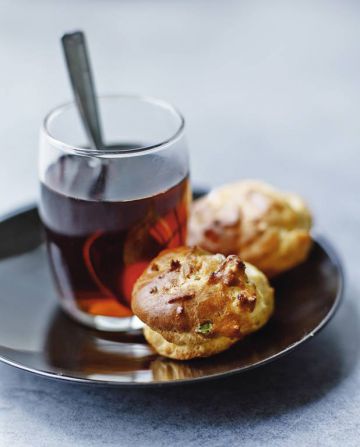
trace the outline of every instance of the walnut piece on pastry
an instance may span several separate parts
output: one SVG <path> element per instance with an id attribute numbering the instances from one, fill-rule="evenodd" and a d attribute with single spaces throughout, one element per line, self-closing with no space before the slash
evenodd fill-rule
<path id="1" fill-rule="evenodd" d="M 135 284 L 132 297 L 132 310 L 145 323 L 144 336 L 160 355 L 182 360 L 213 355 L 226 349 L 245 336 L 259 329 L 269 320 L 274 308 L 273 290 L 264 274 L 252 265 L 242 262 L 237 255 L 226 256 L 219 254 L 211 254 L 200 248 L 194 247 L 180 247 L 176 249 L 164 250 L 154 259 Z"/>
<path id="2" fill-rule="evenodd" d="M 197 245 L 213 253 L 237 254 L 245 261 L 255 265 L 269 277 L 274 276 L 297 265 L 306 259 L 312 244 L 310 232 L 312 222 L 311 213 L 301 198 L 295 194 L 282 192 L 262 182 L 249 180 L 223 186 L 212 191 L 204 197 L 194 201 L 190 215 L 188 245 Z"/>

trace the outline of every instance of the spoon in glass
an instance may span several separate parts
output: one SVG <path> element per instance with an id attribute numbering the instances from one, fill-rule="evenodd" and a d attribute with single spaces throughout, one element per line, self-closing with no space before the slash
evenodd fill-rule
<path id="1" fill-rule="evenodd" d="M 88 52 L 84 33 L 80 30 L 75 32 L 63 34 L 62 43 L 67 68 L 77 107 L 83 127 L 87 136 L 90 148 L 98 150 L 102 150 L 106 148 L 104 143 L 98 104 Z M 102 159 L 98 159 L 99 171 L 91 185 L 89 191 L 89 195 L 94 198 L 100 199 L 105 191 L 108 164 L 106 160 Z"/>
<path id="2" fill-rule="evenodd" d="M 88 54 L 85 36 L 82 31 L 76 31 L 64 34 L 61 40 L 64 52 L 67 68 L 73 91 L 76 103 L 81 119 L 84 128 L 88 138 L 90 145 L 93 149 L 102 150 L 105 146 L 103 141 L 101 123 L 98 109 L 98 105 L 90 62 Z"/>

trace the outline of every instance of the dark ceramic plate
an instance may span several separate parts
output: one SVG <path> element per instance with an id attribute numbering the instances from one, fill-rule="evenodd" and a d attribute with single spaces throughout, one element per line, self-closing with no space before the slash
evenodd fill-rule
<path id="1" fill-rule="evenodd" d="M 155 354 L 145 342 L 141 334 L 125 335 L 98 332 L 81 326 L 67 317 L 58 307 L 47 264 L 39 218 L 35 207 L 16 212 L 0 221 L 0 360 L 31 372 L 59 379 L 97 384 L 108 384 L 122 386 L 182 384 L 195 381 L 206 380 L 241 372 L 264 364 L 289 352 L 316 334 L 333 316 L 341 299 L 343 284 L 343 275 L 340 262 L 332 246 L 322 238 L 317 238 L 308 260 L 302 265 L 284 274 L 273 282 L 276 292 L 276 311 L 268 325 L 257 333 L 250 336 L 225 353 L 207 359 L 179 362 L 163 358 Z"/>

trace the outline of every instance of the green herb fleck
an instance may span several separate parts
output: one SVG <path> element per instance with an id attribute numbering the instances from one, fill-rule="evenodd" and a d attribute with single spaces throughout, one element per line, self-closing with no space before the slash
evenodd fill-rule
<path id="1" fill-rule="evenodd" d="M 196 331 L 198 333 L 205 334 L 203 335 L 209 334 L 212 330 L 212 326 L 213 326 L 212 322 L 208 321 L 199 325 Z"/>

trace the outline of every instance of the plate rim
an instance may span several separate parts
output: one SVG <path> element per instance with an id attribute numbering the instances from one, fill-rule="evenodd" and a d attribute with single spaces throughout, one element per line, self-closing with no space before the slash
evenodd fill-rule
<path id="1" fill-rule="evenodd" d="M 326 315 L 316 327 L 302 338 L 284 349 L 273 355 L 250 365 L 226 371 L 205 376 L 164 381 L 140 382 L 113 381 L 76 377 L 60 373 L 46 371 L 30 367 L 12 360 L 0 353 L 0 362 L 38 376 L 44 377 L 55 380 L 86 385 L 95 385 L 99 387 L 138 388 L 152 388 L 185 385 L 221 379 L 250 371 L 270 363 L 292 352 L 299 346 L 310 340 L 322 330 L 331 320 L 337 311 L 343 299 L 346 281 L 345 269 L 342 259 L 334 245 L 327 237 L 314 231 L 312 235 L 313 240 L 323 249 L 333 264 L 337 269 L 339 277 L 339 284 L 333 304 Z M 5 213 L 0 216 L 0 225 L 5 222 L 27 212 L 38 211 L 36 202 L 18 207 Z"/>

